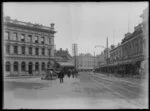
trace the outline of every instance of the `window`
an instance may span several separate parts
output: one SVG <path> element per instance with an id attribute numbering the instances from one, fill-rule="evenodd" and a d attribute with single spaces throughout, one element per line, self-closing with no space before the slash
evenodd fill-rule
<path id="1" fill-rule="evenodd" d="M 35 36 L 35 43 L 38 43 L 38 36 Z"/>
<path id="2" fill-rule="evenodd" d="M 5 65 L 6 71 L 10 71 L 10 62 L 6 62 L 6 67 Z"/>
<path id="3" fill-rule="evenodd" d="M 28 41 L 31 42 L 32 42 L 32 35 L 28 35 Z"/>
<path id="4" fill-rule="evenodd" d="M 42 48 L 42 55 L 45 55 L 45 48 Z"/>
<path id="5" fill-rule="evenodd" d="M 10 52 L 10 45 L 6 45 L 6 53 L 9 54 Z"/>
<path id="6" fill-rule="evenodd" d="M 29 55 L 32 55 L 32 47 L 29 47 Z"/>
<path id="7" fill-rule="evenodd" d="M 25 62 L 22 62 L 21 65 L 21 71 L 25 71 L 26 70 L 25 65 L 26 67 Z"/>
<path id="8" fill-rule="evenodd" d="M 44 37 L 41 37 L 41 44 L 44 44 Z"/>
<path id="9" fill-rule="evenodd" d="M 21 41 L 24 42 L 25 42 L 25 34 L 21 34 Z"/>
<path id="10" fill-rule="evenodd" d="M 14 62 L 14 71 L 18 71 L 18 62 Z"/>
<path id="11" fill-rule="evenodd" d="M 5 40 L 9 40 L 10 38 L 9 32 L 6 31 L 4 34 Z"/>
<path id="12" fill-rule="evenodd" d="M 36 50 L 35 54 L 38 55 L 39 55 L 39 49 L 37 47 L 36 49 L 35 52 Z"/>
<path id="13" fill-rule="evenodd" d="M 49 44 L 51 44 L 51 38 L 49 38 Z"/>
<path id="14" fill-rule="evenodd" d="M 45 68 L 45 63 L 42 63 L 42 72 Z"/>
<path id="15" fill-rule="evenodd" d="M 15 31 L 13 34 L 13 40 L 16 41 L 17 41 L 17 33 Z"/>
<path id="16" fill-rule="evenodd" d="M 22 54 L 25 54 L 25 48 L 26 47 L 22 46 Z"/>
<path id="17" fill-rule="evenodd" d="M 14 54 L 18 54 L 18 46 L 14 46 Z"/>
<path id="18" fill-rule="evenodd" d="M 38 71 L 39 69 L 39 65 L 37 61 L 35 65 L 35 70 Z"/>
<path id="19" fill-rule="evenodd" d="M 47 68 L 51 67 L 50 66 L 50 62 L 47 63 Z"/>
<path id="20" fill-rule="evenodd" d="M 48 49 L 48 54 L 50 57 L 51 53 L 51 49 Z"/>

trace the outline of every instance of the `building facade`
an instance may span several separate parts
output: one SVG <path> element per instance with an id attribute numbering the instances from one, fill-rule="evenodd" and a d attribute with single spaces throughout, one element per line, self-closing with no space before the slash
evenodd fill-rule
<path id="1" fill-rule="evenodd" d="M 117 44 L 119 45 L 115 47 L 115 46 L 112 47 L 110 51 L 110 63 L 117 61 L 123 60 L 122 59 L 122 45 L 121 44 Z"/>
<path id="2" fill-rule="evenodd" d="M 64 50 L 63 51 L 61 47 L 60 50 L 56 50 L 55 54 L 56 60 L 56 61 L 67 62 L 71 62 L 72 61 L 73 63 L 73 59 L 71 55 L 69 54 L 68 49 Z"/>
<path id="3" fill-rule="evenodd" d="M 3 52 L 4 58 L 4 71 L 5 76 L 10 75 L 38 75 L 43 73 L 44 69 L 45 69 L 53 65 L 54 55 L 54 35 L 56 32 L 54 29 L 54 24 L 52 23 L 50 27 L 47 27 L 42 25 L 29 23 L 11 19 L 10 17 L 5 17 L 3 23 L 3 44 L 4 48 Z"/>
<path id="4" fill-rule="evenodd" d="M 77 56 L 77 66 L 78 70 L 85 71 L 92 71 L 94 69 L 95 63 L 95 59 L 93 55 L 92 57 L 92 55 L 88 53 L 89 54 L 79 54 L 79 56 Z"/>
<path id="5" fill-rule="evenodd" d="M 122 39 L 121 44 L 115 47 L 112 47 L 110 51 L 110 63 L 106 65 L 99 67 L 99 69 L 98 70 L 102 72 L 114 73 L 123 74 L 121 75 L 127 74 L 125 75 L 131 74 L 133 75 L 140 74 L 141 67 L 142 61 L 143 63 L 146 59 L 148 62 L 148 54 L 146 54 L 148 47 L 148 27 L 148 11 L 145 11 L 149 8 L 145 9 L 142 15 L 140 16 L 143 18 L 143 22 L 134 27 L 134 30 L 131 34 L 130 32 L 126 33 L 124 38 Z M 146 64 L 145 66 L 146 68 L 148 64 Z"/>

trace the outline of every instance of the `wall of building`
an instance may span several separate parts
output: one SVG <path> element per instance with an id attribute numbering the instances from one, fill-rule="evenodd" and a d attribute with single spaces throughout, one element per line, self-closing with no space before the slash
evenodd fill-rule
<path id="1" fill-rule="evenodd" d="M 48 31 L 43 31 L 43 27 L 45 26 L 41 27 L 40 26 L 38 31 L 36 28 L 28 26 L 25 22 L 23 25 L 20 25 L 20 22 L 15 22 L 12 20 L 9 21 L 4 21 L 3 36 L 3 44 L 4 48 L 3 52 L 4 58 L 4 70 L 6 75 L 11 74 L 23 75 L 26 74 L 28 75 L 29 67 L 29 62 L 32 62 L 33 66 L 32 67 L 32 74 L 42 74 L 43 72 L 41 68 L 43 62 L 44 64 L 45 62 L 45 68 L 47 68 L 48 61 L 50 61 L 52 65 L 53 64 L 54 54 L 53 47 L 54 49 L 54 33 L 53 31 L 52 35 L 49 27 Z M 6 62 L 10 62 L 10 71 L 6 71 Z M 14 71 L 14 62 L 17 62 L 18 64 L 18 71 Z M 25 71 L 22 71 L 21 68 L 21 63 L 24 62 L 25 62 Z M 35 69 L 35 63 L 38 63 L 39 65 L 39 69 L 37 72 Z M 21 41 L 21 34 L 24 34 L 25 36 L 25 40 L 23 41 Z M 14 48 L 16 45 L 18 49 L 18 53 L 14 53 Z M 29 54 L 29 47 L 33 48 L 32 49 L 32 54 Z M 38 43 L 35 43 L 35 39 L 37 35 L 38 37 Z M 9 52 L 7 52 L 7 48 L 8 44 L 10 46 L 9 50 L 11 51 Z M 22 51 L 22 47 L 25 47 L 25 51 L 23 55 Z M 41 43 L 42 37 L 44 37 L 44 43 Z M 38 48 L 38 55 L 36 55 L 36 48 Z M 31 35 L 31 42 L 29 39 L 28 35 Z M 42 51 L 43 47 L 45 51 L 43 55 L 42 52 Z M 9 34 L 9 36 L 5 35 L 7 34 L 6 32 L 10 33 Z M 17 36 L 12 35 L 16 32 Z M 49 48 L 51 52 L 49 56 Z M 17 37 L 17 39 L 13 39 L 16 37 Z M 52 37 L 50 36 L 51 34 L 52 36 Z M 6 38 L 8 37 L 9 39 Z M 24 25 L 25 24 L 27 25 Z"/>
<path id="2" fill-rule="evenodd" d="M 77 65 L 78 69 L 85 70 L 93 70 L 93 69 L 95 65 L 93 64 L 95 64 L 94 57 L 92 55 L 88 54 L 79 54 L 81 55 L 77 56 L 77 62 L 78 60 Z"/>

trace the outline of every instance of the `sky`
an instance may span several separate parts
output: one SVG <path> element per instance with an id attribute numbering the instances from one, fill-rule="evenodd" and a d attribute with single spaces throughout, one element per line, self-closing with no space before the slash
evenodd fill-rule
<path id="1" fill-rule="evenodd" d="M 55 35 L 54 42 L 58 51 L 61 48 L 65 50 L 66 50 L 66 47 L 71 55 L 72 55 L 72 44 L 75 43 L 78 45 L 78 53 L 90 53 L 93 55 L 95 51 L 96 56 L 97 55 L 99 54 L 105 49 L 101 47 L 93 48 L 96 46 L 102 46 L 106 47 L 106 40 L 108 36 L 108 46 L 110 47 L 111 44 L 117 45 L 123 39 L 125 34 L 128 32 L 133 32 L 135 26 L 142 22 L 142 18 L 140 16 L 145 8 L 149 6 L 147 2 L 67 2 L 30 2 L 3 2 L 3 15 L 5 16 L 9 16 L 13 19 L 16 19 L 20 21 L 35 23 L 41 24 L 45 26 L 50 26 L 51 23 L 55 23 L 55 29 L 57 32 Z"/>

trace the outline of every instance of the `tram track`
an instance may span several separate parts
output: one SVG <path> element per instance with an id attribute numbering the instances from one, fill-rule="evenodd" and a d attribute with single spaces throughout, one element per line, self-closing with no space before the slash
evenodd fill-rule
<path id="1" fill-rule="evenodd" d="M 101 82 L 105 84 L 110 85 L 111 88 L 111 85 L 113 89 L 114 87 L 116 91 L 119 90 L 117 91 L 127 95 L 132 98 L 137 98 L 138 95 L 136 94 L 141 93 L 140 90 L 141 90 L 140 87 L 142 86 L 136 87 L 131 86 L 133 85 L 128 85 L 128 83 L 114 81 L 105 79 L 105 78 L 98 77 L 94 75 L 89 75 L 98 81 L 99 82 Z M 126 92 L 128 93 L 123 93 Z M 121 92 L 122 91 L 124 92 Z"/>
<path id="2" fill-rule="evenodd" d="M 130 89 L 128 87 L 127 89 L 121 85 L 120 85 L 116 83 L 113 82 L 115 81 L 112 81 L 99 77 L 93 75 L 87 74 L 91 79 L 93 81 L 97 82 L 97 83 L 102 85 L 108 90 L 121 99 L 122 99 L 129 103 L 133 104 L 137 106 L 141 106 L 141 107 L 143 106 L 142 103 L 136 103 L 138 102 L 134 103 L 136 102 L 132 103 L 131 101 L 139 98 L 139 97 L 136 93 L 138 92 L 130 90 L 133 88 Z"/>

